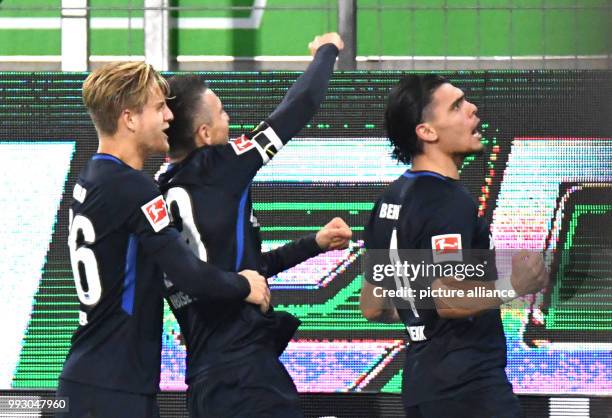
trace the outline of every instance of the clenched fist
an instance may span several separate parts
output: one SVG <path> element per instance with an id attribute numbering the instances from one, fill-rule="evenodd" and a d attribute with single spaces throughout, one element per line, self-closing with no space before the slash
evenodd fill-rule
<path id="1" fill-rule="evenodd" d="M 321 249 L 326 251 L 347 248 L 349 242 L 352 236 L 352 232 L 348 225 L 344 222 L 343 218 L 335 217 L 321 229 L 316 233 L 316 242 Z"/>
<path id="2" fill-rule="evenodd" d="M 522 250 L 512 257 L 512 269 L 511 280 L 512 286 L 520 296 L 533 293 L 536 293 L 547 286 L 549 281 L 549 274 L 544 264 L 543 258 L 541 254 Z"/>
<path id="3" fill-rule="evenodd" d="M 342 39 L 339 34 L 335 32 L 331 32 L 315 37 L 313 41 L 309 43 L 308 47 L 312 56 L 314 56 L 319 48 L 323 45 L 330 43 L 335 45 L 340 52 L 344 48 L 344 44 Z"/>

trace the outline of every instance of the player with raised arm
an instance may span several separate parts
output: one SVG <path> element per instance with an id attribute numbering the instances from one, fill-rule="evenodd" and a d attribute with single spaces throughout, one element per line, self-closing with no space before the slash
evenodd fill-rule
<path id="1" fill-rule="evenodd" d="M 341 38 L 333 32 L 316 38 L 309 46 L 314 57 L 313 61 L 290 89 L 278 107 L 252 132 L 228 142 L 228 117 L 220 100 L 198 75 L 173 76 L 169 81 L 173 98 L 168 103 L 176 117 L 168 129 L 171 163 L 159 178 L 160 186 L 165 193 L 172 215 L 192 249 L 202 258 L 221 268 L 236 271 L 246 268 L 256 270 L 266 277 L 272 276 L 324 251 L 346 247 L 352 232 L 340 218 L 335 218 L 317 233 L 262 254 L 258 223 L 252 210 L 251 183 L 258 170 L 272 158 L 314 115 L 325 96 L 336 58 L 343 45 Z M 278 358 L 297 329 L 299 321 L 289 313 L 273 311 L 263 313 L 240 301 L 223 303 L 204 303 L 179 296 L 169 275 L 168 300 L 179 322 L 187 347 L 188 408 L 191 417 L 302 417 L 297 391 L 291 378 Z"/>
<path id="2" fill-rule="evenodd" d="M 69 411 L 58 416 L 110 418 L 159 417 L 155 396 L 159 388 L 163 299 L 163 272 L 171 275 L 177 287 L 203 301 L 229 303 L 247 301 L 267 308 L 270 298 L 265 279 L 253 270 L 237 273 L 225 272 L 195 257 L 176 230 L 171 227 L 164 199 L 154 181 L 140 171 L 146 158 L 153 153 L 162 153 L 168 150 L 167 136 L 164 132 L 173 116 L 165 101 L 168 90 L 167 82 L 149 65 L 142 62 L 120 62 L 103 66 L 89 75 L 83 85 L 83 99 L 96 128 L 99 139 L 98 151 L 80 172 L 73 193 L 70 215 L 69 249 L 77 294 L 80 302 L 79 323 L 60 377 L 57 396 L 69 398 Z"/>
<path id="3" fill-rule="evenodd" d="M 521 417 L 520 405 L 505 374 L 506 356 L 506 343 L 498 306 L 514 297 L 536 292 L 548 284 L 548 276 L 541 254 L 521 251 L 512 259 L 512 277 L 497 279 L 495 268 L 489 268 L 487 281 L 467 280 L 460 281 L 452 277 L 431 277 L 431 292 L 440 294 L 420 309 L 414 298 L 405 298 L 408 304 L 398 299 L 388 300 L 375 293 L 376 285 L 365 280 L 361 292 L 360 307 L 365 317 L 376 322 L 404 322 L 409 339 L 403 372 L 402 397 L 408 417 L 439 418 Z M 489 226 L 485 220 L 479 217 L 476 202 L 459 181 L 459 170 L 466 156 L 480 153 L 483 149 L 476 106 L 468 101 L 462 91 L 438 75 L 412 75 L 402 78 L 390 93 L 385 114 L 386 127 L 395 158 L 412 167 L 387 187 L 376 203 L 365 231 L 365 240 L 367 251 L 386 250 L 391 257 L 403 249 L 430 255 L 434 264 L 438 254 L 450 248 L 455 251 L 490 250 Z M 486 297 L 470 298 L 454 297 L 451 290 L 470 291 L 477 287 L 498 293 L 504 297 Z M 394 307 L 401 302 L 402 310 Z"/>

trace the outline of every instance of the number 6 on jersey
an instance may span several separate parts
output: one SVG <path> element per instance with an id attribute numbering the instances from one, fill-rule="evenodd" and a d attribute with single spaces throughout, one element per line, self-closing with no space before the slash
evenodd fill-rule
<path id="1" fill-rule="evenodd" d="M 68 240 L 72 270 L 74 275 L 75 285 L 79 301 L 83 304 L 89 306 L 95 305 L 100 299 L 102 292 L 97 260 L 93 251 L 86 245 L 95 243 L 95 231 L 93 225 L 89 219 L 81 215 L 77 215 L 72 220 Z M 72 219 L 72 209 L 70 213 Z"/>

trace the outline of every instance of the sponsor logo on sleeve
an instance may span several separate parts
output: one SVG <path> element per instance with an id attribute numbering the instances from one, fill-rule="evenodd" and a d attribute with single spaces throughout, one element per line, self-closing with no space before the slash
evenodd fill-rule
<path id="1" fill-rule="evenodd" d="M 255 147 L 255 145 L 249 138 L 244 135 L 240 137 L 229 141 L 236 154 L 240 155 L 246 152 Z"/>
<path id="2" fill-rule="evenodd" d="M 446 234 L 442 235 L 432 236 L 431 240 L 433 260 L 434 263 L 453 261 L 463 261 L 462 252 L 462 243 L 460 234 Z"/>
<path id="3" fill-rule="evenodd" d="M 254 135 L 250 138 L 244 135 L 236 139 L 230 140 L 229 142 L 236 154 L 240 155 L 254 148 L 257 150 L 261 157 L 264 165 L 268 163 L 283 146 L 281 139 L 277 135 L 271 127 L 268 127 L 264 122 L 253 131 Z M 264 127 L 266 128 L 262 131 L 259 130 Z"/>
<path id="4" fill-rule="evenodd" d="M 155 232 L 158 232 L 170 224 L 170 221 L 165 201 L 164 202 L 163 196 L 160 195 L 149 202 L 140 207 L 141 208 L 152 227 Z"/>

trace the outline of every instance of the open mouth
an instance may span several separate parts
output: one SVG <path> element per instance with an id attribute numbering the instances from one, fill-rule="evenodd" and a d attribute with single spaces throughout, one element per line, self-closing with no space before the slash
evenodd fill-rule
<path id="1" fill-rule="evenodd" d="M 477 118 L 477 123 L 476 123 L 474 128 L 471 133 L 474 137 L 480 140 L 482 137 L 482 135 L 478 128 L 480 124 L 480 120 L 481 119 Z"/>
<path id="2" fill-rule="evenodd" d="M 482 138 L 482 134 L 481 133 L 476 126 L 472 132 L 472 136 L 473 136 L 478 139 L 480 139 Z"/>

